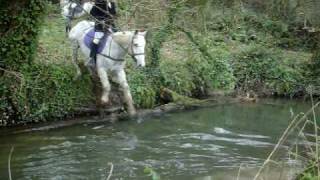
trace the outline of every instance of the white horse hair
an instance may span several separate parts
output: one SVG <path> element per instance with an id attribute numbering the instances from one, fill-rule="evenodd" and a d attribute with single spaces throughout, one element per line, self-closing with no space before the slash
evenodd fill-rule
<path id="1" fill-rule="evenodd" d="M 94 5 L 94 2 L 90 1 L 83 4 L 78 4 L 72 1 L 68 0 L 60 0 L 61 14 L 66 21 L 66 30 L 67 34 L 70 30 L 71 28 L 71 23 L 72 19 L 77 18 L 79 18 L 87 14 L 89 14 Z"/>
<path id="2" fill-rule="evenodd" d="M 71 13 L 70 11 L 74 9 L 74 8 L 79 5 L 74 2 L 67 0 L 61 0 L 60 3 L 60 5 L 62 9 L 62 16 L 65 18 L 69 17 Z M 82 11 L 74 13 L 73 16 L 74 18 L 78 18 L 81 17 L 87 13 L 90 13 L 91 10 L 94 5 L 94 3 L 90 1 L 83 4 L 81 6 Z"/>
<path id="3" fill-rule="evenodd" d="M 109 102 L 110 83 L 109 82 L 108 76 L 110 76 L 114 82 L 119 84 L 121 89 L 123 92 L 123 99 L 127 106 L 127 109 L 130 115 L 135 115 L 135 110 L 132 98 L 124 69 L 125 67 L 125 63 L 124 58 L 126 54 L 131 55 L 135 61 L 138 67 L 145 67 L 145 61 L 146 31 L 141 32 L 137 31 L 127 31 L 123 32 L 117 32 L 108 36 L 105 47 L 100 54 L 97 54 L 96 71 L 99 77 L 102 84 L 103 91 L 102 92 L 101 102 L 105 104 Z M 74 27 L 73 27 L 69 33 L 69 39 L 71 40 L 73 47 L 73 62 L 77 69 L 77 76 L 81 75 L 81 71 L 78 65 L 77 58 L 79 46 L 85 56 L 87 60 L 86 65 L 89 61 L 90 49 L 85 45 L 84 40 L 86 34 L 94 25 L 94 23 L 89 21 L 81 21 Z"/>
<path id="4" fill-rule="evenodd" d="M 64 7 L 66 5 L 71 1 L 67 0 L 60 0 L 60 7 Z"/>

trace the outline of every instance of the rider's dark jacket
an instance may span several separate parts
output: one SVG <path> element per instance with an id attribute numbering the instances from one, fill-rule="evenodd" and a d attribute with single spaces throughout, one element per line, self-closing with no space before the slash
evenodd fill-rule
<path id="1" fill-rule="evenodd" d="M 114 26 L 114 19 L 116 14 L 116 10 L 115 3 L 113 2 L 109 2 L 111 3 L 111 7 L 109 7 L 107 1 L 103 0 L 96 0 L 95 3 L 95 4 L 90 12 L 90 13 L 95 19 L 95 31 L 104 31 L 104 30 Z"/>

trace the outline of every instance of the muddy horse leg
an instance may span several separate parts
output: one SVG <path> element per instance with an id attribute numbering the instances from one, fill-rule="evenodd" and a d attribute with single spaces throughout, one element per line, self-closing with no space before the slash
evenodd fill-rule
<path id="1" fill-rule="evenodd" d="M 102 85 L 102 89 L 101 102 L 103 104 L 108 104 L 109 102 L 109 95 L 111 88 L 107 73 L 105 69 L 106 68 L 100 67 L 98 67 L 97 70 L 98 75 L 100 79 Z"/>
<path id="2" fill-rule="evenodd" d="M 130 88 L 126 79 L 126 75 L 124 71 L 125 70 L 120 70 L 122 71 L 115 72 L 114 75 L 113 80 L 118 84 L 119 84 L 121 90 L 123 94 L 123 101 L 125 102 L 128 113 L 132 116 L 136 114 L 136 112 L 133 101 L 132 96 L 130 90 Z"/>

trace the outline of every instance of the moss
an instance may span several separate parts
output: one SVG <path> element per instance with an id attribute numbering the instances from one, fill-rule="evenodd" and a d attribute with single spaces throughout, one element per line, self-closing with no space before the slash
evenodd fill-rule
<path id="1" fill-rule="evenodd" d="M 180 105 L 188 106 L 193 105 L 199 104 L 203 101 L 196 99 L 181 95 L 167 88 L 163 88 L 160 95 L 162 100 L 163 100 L 167 103 L 174 103 Z"/>

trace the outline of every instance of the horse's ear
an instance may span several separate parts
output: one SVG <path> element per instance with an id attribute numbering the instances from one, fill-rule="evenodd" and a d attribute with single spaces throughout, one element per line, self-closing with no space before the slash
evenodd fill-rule
<path id="1" fill-rule="evenodd" d="M 143 30 L 145 31 L 143 31 L 139 33 L 145 37 L 147 36 L 147 31 Z"/>
<path id="2" fill-rule="evenodd" d="M 139 29 L 141 30 L 138 30 L 138 33 L 143 36 L 146 37 L 147 33 L 147 31 L 143 29 Z"/>
<path id="3" fill-rule="evenodd" d="M 135 30 L 134 34 L 137 35 L 138 34 L 143 36 L 146 37 L 147 33 L 147 31 L 143 29 L 139 29 L 141 30 Z"/>

